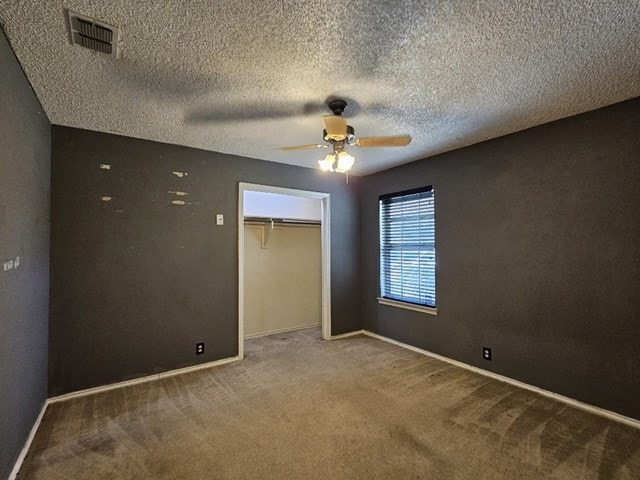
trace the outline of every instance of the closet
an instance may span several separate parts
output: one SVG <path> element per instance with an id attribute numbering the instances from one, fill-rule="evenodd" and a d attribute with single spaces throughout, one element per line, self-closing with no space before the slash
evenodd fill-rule
<path id="1" fill-rule="evenodd" d="M 244 214 L 244 338 L 288 331 L 321 325 L 322 278 L 320 200 L 257 192 L 246 192 Z"/>

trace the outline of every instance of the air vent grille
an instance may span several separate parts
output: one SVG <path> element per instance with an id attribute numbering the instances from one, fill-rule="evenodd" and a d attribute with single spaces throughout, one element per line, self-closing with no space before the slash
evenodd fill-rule
<path id="1" fill-rule="evenodd" d="M 109 55 L 117 56 L 117 42 L 119 33 L 118 28 L 105 23 L 76 13 L 68 10 L 69 25 L 70 31 L 71 43 L 92 50 Z"/>

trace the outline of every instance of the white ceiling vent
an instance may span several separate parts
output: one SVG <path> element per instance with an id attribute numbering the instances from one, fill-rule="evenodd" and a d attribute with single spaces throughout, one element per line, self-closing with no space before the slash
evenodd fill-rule
<path id="1" fill-rule="evenodd" d="M 71 11 L 67 9 L 71 43 L 85 48 L 116 57 L 117 57 L 117 51 L 119 32 L 118 28 L 95 19 L 84 16 Z"/>

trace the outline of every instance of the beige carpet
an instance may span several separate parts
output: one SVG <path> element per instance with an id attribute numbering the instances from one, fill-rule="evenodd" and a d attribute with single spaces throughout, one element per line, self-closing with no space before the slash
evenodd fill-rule
<path id="1" fill-rule="evenodd" d="M 409 479 L 640 479 L 640 431 L 375 339 L 362 336 L 328 342 L 321 342 L 319 330 L 312 329 L 247 340 L 245 361 L 55 404 L 49 406 L 18 479 Z"/>

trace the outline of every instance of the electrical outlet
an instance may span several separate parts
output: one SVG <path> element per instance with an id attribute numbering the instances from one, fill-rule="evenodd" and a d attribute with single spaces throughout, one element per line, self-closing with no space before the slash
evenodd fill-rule
<path id="1" fill-rule="evenodd" d="M 224 225 L 224 218 L 223 214 L 216 214 L 216 225 Z"/>
<path id="2" fill-rule="evenodd" d="M 5 272 L 14 268 L 14 264 L 13 260 L 8 260 L 3 263 L 3 268 Z"/>
<path id="3" fill-rule="evenodd" d="M 483 347 L 483 359 L 486 360 L 491 361 L 492 359 L 492 357 L 491 348 L 487 347 Z"/>
<path id="4" fill-rule="evenodd" d="M 198 342 L 200 343 L 196 343 L 196 355 L 199 355 L 204 353 L 205 346 L 204 342 Z"/>

